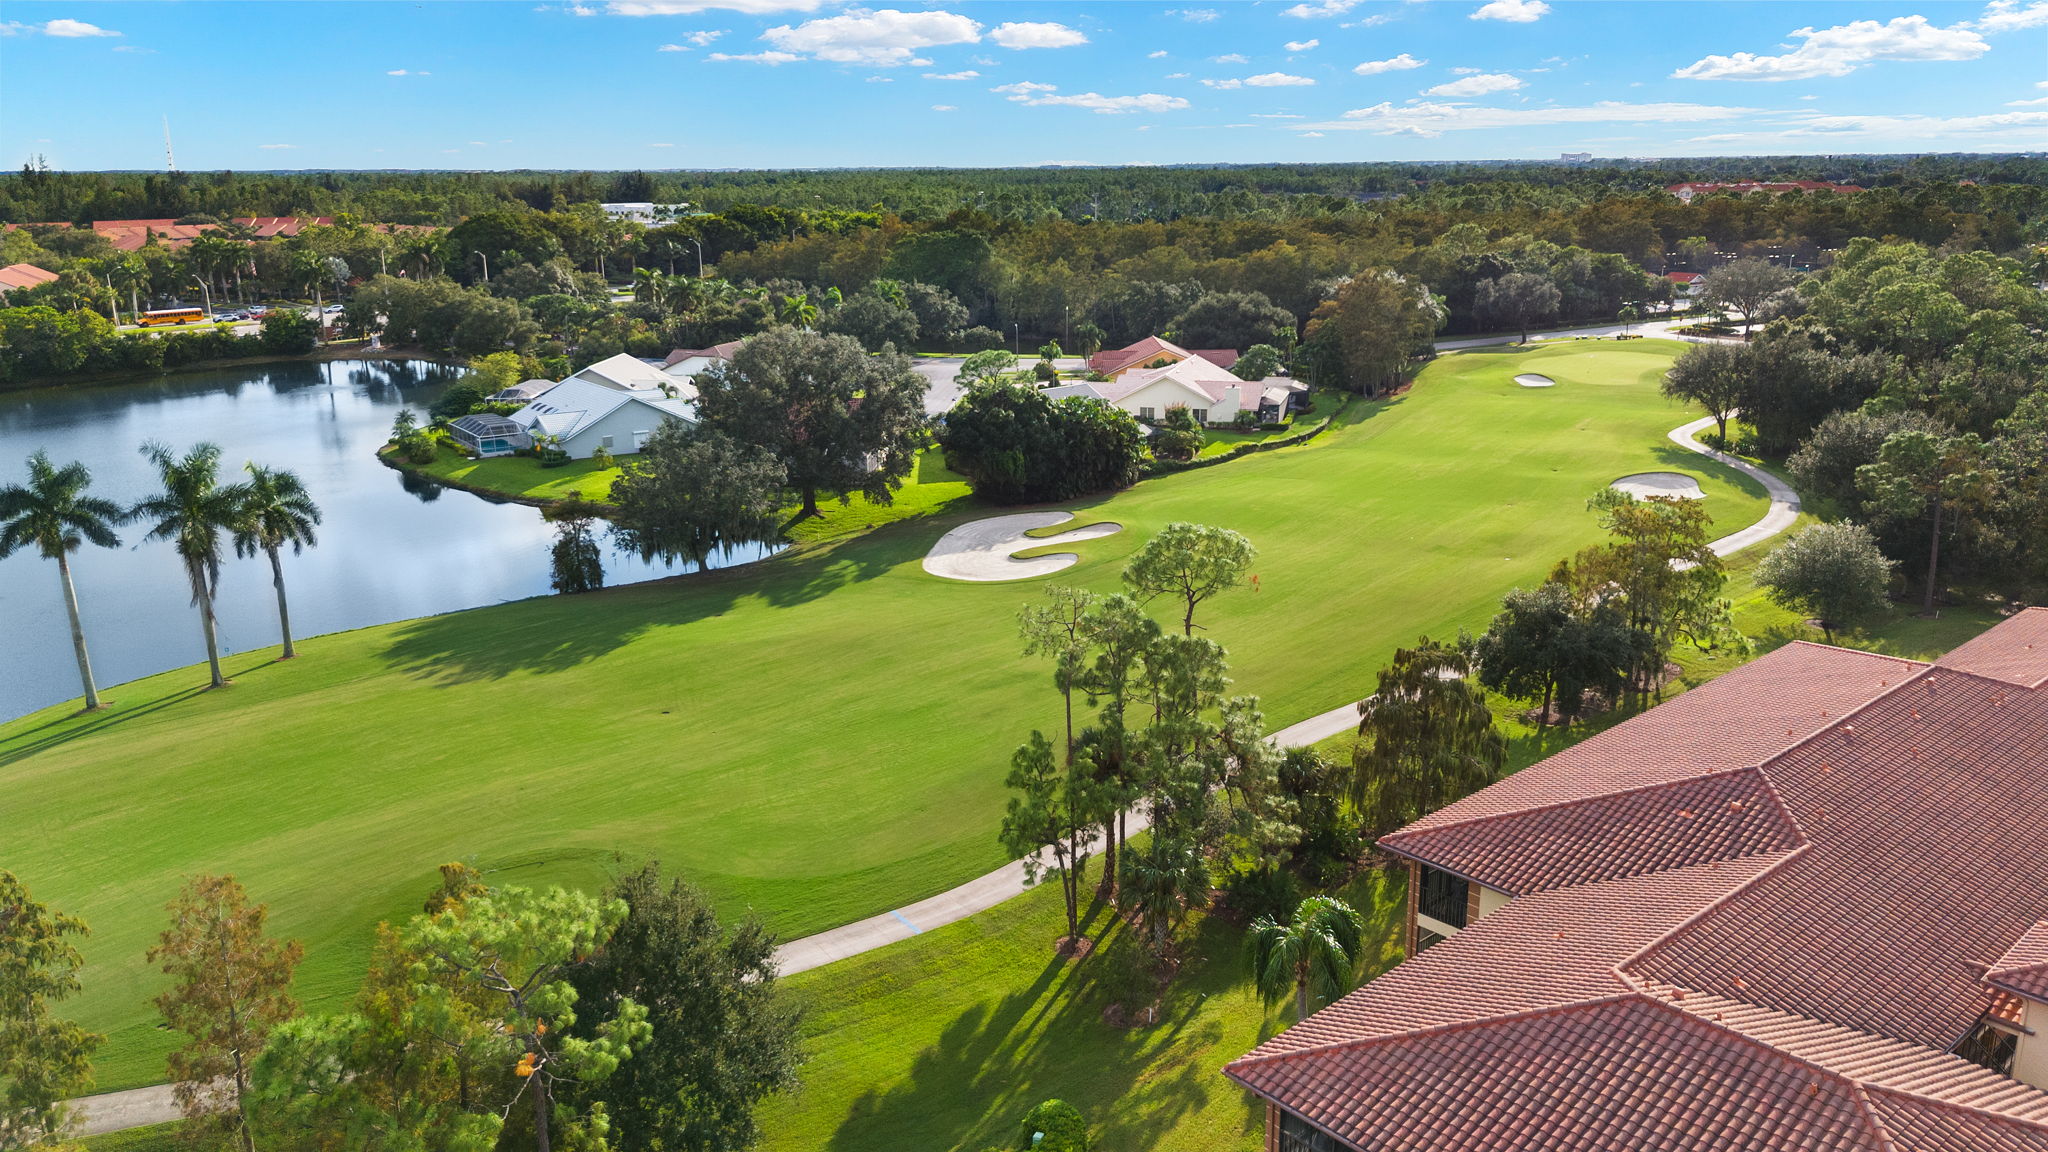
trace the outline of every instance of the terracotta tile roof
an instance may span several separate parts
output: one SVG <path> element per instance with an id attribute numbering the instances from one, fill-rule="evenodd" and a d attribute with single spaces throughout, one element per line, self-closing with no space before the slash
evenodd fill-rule
<path id="1" fill-rule="evenodd" d="M 1200 359 L 1220 368 L 1229 369 L 1240 356 L 1235 349 L 1207 349 L 1189 350 L 1156 336 L 1151 335 L 1121 349 L 1101 351 L 1090 357 L 1087 364 L 1090 370 L 1106 374 L 1112 374 L 1134 365 L 1142 365 L 1163 355 L 1179 360 Z"/>
<path id="2" fill-rule="evenodd" d="M 0 287 L 15 289 L 32 287 L 57 280 L 58 274 L 28 263 L 16 263 L 0 268 Z"/>
<path id="3" fill-rule="evenodd" d="M 1986 983 L 2036 1001 L 2048 1002 L 2048 921 L 2041 921 L 2032 926 L 1985 974 Z"/>
<path id="4" fill-rule="evenodd" d="M 1939 1094 L 1882 1086 L 1883 1080 L 1844 1071 L 1649 995 L 1627 995 L 1241 1061 L 1226 1069 L 1233 1078 L 1356 1147 L 1367 1149 L 1512 1149 L 1516 1152 L 1582 1152 L 1589 1149 L 1670 1152 L 1900 1152 L 1983 1152 L 2037 1148 L 2026 1141 L 2048 1139 L 2048 1123 L 1991 1112 L 1956 1097 L 2009 1106 L 2025 1087 L 1949 1055 L 1886 1063 L 1893 1041 L 1786 1027 L 1824 1056 L 1823 1038 L 1846 1046 L 1849 1064 L 1870 1067 L 1874 1077 L 1914 1079 Z M 1893 1142 L 1889 1120 L 1920 1133 L 1912 1143 Z M 1884 1108 L 1873 1107 L 1873 1091 L 1885 1096 Z"/>
<path id="5" fill-rule="evenodd" d="M 1404 832 L 1383 838 L 1379 846 L 1513 895 L 1785 850 L 1800 843 L 1798 830 L 1759 769 L 1750 768 Z"/>
<path id="6" fill-rule="evenodd" d="M 1948 1055 L 1985 1018 L 2010 1019 L 2014 993 L 2048 988 L 2048 671 L 2048 613 L 2020 613 L 1934 666 L 1813 645 L 1788 645 L 1383 839 L 1387 848 L 1521 896 L 1268 1042 L 1227 1070 L 1234 1078 L 1362 1148 L 1476 1152 L 1505 1148 L 1607 1152 L 1698 1149 L 2048 1152 L 2048 1094 Z"/>
<path id="7" fill-rule="evenodd" d="M 1800 642 L 1781 648 L 1577 744 L 1490 787 L 1447 806 L 1395 834 L 1462 821 L 1756 766 L 1869 702 L 1926 665 L 1918 662 Z"/>
<path id="8" fill-rule="evenodd" d="M 2036 689 L 2048 687 L 2048 607 L 2033 607 L 2020 612 L 1991 631 L 1963 644 L 1937 661 L 1938 666 Z"/>

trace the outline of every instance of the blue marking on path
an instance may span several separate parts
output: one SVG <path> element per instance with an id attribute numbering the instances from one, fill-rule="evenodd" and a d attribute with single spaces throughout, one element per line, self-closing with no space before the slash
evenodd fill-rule
<path id="1" fill-rule="evenodd" d="M 911 930 L 913 934 L 921 934 L 922 930 L 902 915 L 901 911 L 892 910 L 891 915 L 895 917 L 898 921 Z"/>

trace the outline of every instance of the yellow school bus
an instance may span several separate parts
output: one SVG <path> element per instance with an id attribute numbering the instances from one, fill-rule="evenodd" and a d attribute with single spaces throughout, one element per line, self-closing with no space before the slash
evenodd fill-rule
<path id="1" fill-rule="evenodd" d="M 200 321 L 205 317 L 201 308 L 175 308 L 146 311 L 137 319 L 137 323 L 143 327 L 178 324 Z"/>

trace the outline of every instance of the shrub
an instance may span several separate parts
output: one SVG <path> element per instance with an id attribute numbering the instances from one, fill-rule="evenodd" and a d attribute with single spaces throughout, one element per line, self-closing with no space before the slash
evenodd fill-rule
<path id="1" fill-rule="evenodd" d="M 600 446 L 593 452 L 591 459 L 593 466 L 598 470 L 613 468 L 616 462 L 614 455 L 608 448 Z"/>
<path id="2" fill-rule="evenodd" d="M 1040 1152 L 1087 1152 L 1090 1147 L 1086 1123 L 1078 1109 L 1062 1100 L 1050 1099 L 1035 1107 L 1023 1120 L 1018 1149 Z"/>
<path id="3" fill-rule="evenodd" d="M 1257 411 L 1252 409 L 1243 409 L 1236 413 L 1232 421 L 1233 428 L 1241 432 L 1247 432 L 1259 427 L 1260 422 Z"/>
<path id="4" fill-rule="evenodd" d="M 975 326 L 961 331 L 955 334 L 955 345 L 961 351 L 969 353 L 999 349 L 1005 347 L 1007 343 L 1001 333 L 984 326 Z"/>
<path id="5" fill-rule="evenodd" d="M 1285 919 L 1300 902 L 1302 893 L 1294 876 L 1285 869 L 1266 864 L 1249 870 L 1233 873 L 1224 884 L 1225 900 L 1249 921 L 1263 917 Z"/>

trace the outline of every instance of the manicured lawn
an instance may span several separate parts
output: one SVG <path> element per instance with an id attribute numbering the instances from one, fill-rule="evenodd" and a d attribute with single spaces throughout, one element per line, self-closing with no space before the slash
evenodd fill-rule
<path id="1" fill-rule="evenodd" d="M 519 456 L 472 460 L 444 447 L 433 462 L 420 468 L 429 475 L 527 500 L 562 500 L 577 492 L 585 500 L 605 502 L 622 469 L 618 463 L 601 469 L 590 460 L 575 460 L 555 468 L 542 468 L 536 458 Z M 856 494 L 847 505 L 828 500 L 821 504 L 822 515 L 799 523 L 789 533 L 792 542 L 813 543 L 835 539 L 897 521 L 937 514 L 959 501 L 972 501 L 971 491 L 964 478 L 946 468 L 941 454 L 935 450 L 920 453 L 917 467 L 889 505 L 875 504 Z M 635 460 L 635 453 L 614 460 Z"/>
<path id="2" fill-rule="evenodd" d="M 1242 443 L 1258 443 L 1270 439 L 1286 437 L 1310 426 L 1318 417 L 1310 416 L 1305 424 L 1298 416 L 1296 424 L 1280 430 L 1270 431 L 1256 428 L 1250 431 L 1240 431 L 1220 429 L 1204 429 L 1204 444 L 1197 458 L 1221 455 Z"/>
<path id="3" fill-rule="evenodd" d="M 1133 947 L 1128 928 L 1098 905 L 1086 929 L 1102 950 L 1077 964 L 1057 961 L 1051 943 L 1065 931 L 1062 901 L 1055 885 L 907 942 L 788 979 L 791 990 L 808 1006 L 809 1058 L 801 1088 L 763 1108 L 764 1152 L 882 1152 L 1013 1147 L 1016 1126 L 1033 1106 L 1052 1096 L 1074 1103 L 1090 1121 L 1093 1147 L 1103 1152 L 1249 1152 L 1259 1146 L 1262 1114 L 1219 1073 L 1222 1066 L 1292 1022 L 1292 1005 L 1264 1006 L 1241 969 L 1242 928 L 1221 917 L 1199 918 L 1187 934 L 1186 958 L 1154 1025 L 1118 1029 L 1102 1019 Z M 1399 960 L 1405 887 L 1398 875 L 1369 871 L 1339 894 L 1368 919 L 1362 973 L 1370 977 Z"/>
<path id="4" fill-rule="evenodd" d="M 8 864 L 42 897 L 93 924 L 78 1015 L 112 1036 L 98 1068 L 102 1089 L 157 1081 L 169 1042 L 148 1002 L 160 982 L 141 960 L 183 875 L 231 871 L 272 907 L 275 927 L 308 945 L 297 992 L 316 1009 L 339 1005 L 361 969 L 373 922 L 415 911 L 442 861 L 470 860 L 501 883 L 597 883 L 623 864 L 652 855 L 709 889 L 729 911 L 753 907 L 784 935 L 802 935 L 907 903 L 996 866 L 1005 765 L 1022 736 L 1058 718 L 1046 667 L 1018 655 L 1014 613 L 1042 584 L 974 585 L 933 579 L 917 563 L 939 534 L 984 510 L 953 508 L 705 576 L 530 601 L 309 639 L 291 663 L 254 651 L 227 660 L 234 685 L 210 694 L 190 668 L 109 689 L 111 710 L 83 718 L 55 708 L 0 727 L 0 789 L 8 797 Z M 1584 502 L 1594 489 L 1625 472 L 1673 468 L 1701 476 L 1715 517 L 1730 528 L 1759 518 L 1766 502 L 1755 485 L 1663 439 L 1693 413 L 1660 397 L 1655 384 L 1681 345 L 1641 342 L 1478 351 L 1440 358 L 1404 398 L 1358 407 L 1353 421 L 1306 445 L 1146 482 L 1130 492 L 1072 504 L 1081 519 L 1116 519 L 1126 530 L 1073 548 L 1083 557 L 1063 578 L 1098 589 L 1118 588 L 1121 563 L 1168 521 L 1195 520 L 1240 529 L 1259 545 L 1260 592 L 1236 591 L 1205 606 L 1197 619 L 1232 650 L 1237 689 L 1261 695 L 1274 727 L 1357 698 L 1395 645 L 1485 624 L 1502 592 L 1600 536 Z M 1521 390 L 1510 378 L 1534 366 L 1561 381 L 1554 390 Z"/>

